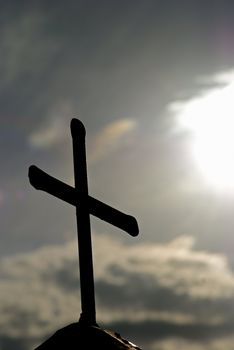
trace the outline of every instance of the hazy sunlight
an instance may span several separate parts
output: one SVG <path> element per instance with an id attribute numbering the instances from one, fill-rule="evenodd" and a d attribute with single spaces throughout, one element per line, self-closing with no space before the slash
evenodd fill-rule
<path id="1" fill-rule="evenodd" d="M 174 106 L 177 112 L 177 119 L 181 128 L 191 131 L 192 148 L 192 152 L 198 166 L 208 182 L 217 188 L 227 190 L 231 189 L 234 190 L 234 80 L 233 75 L 230 75 L 228 83 L 206 93 L 183 104 Z M 232 81 L 229 80 L 232 76 Z"/>

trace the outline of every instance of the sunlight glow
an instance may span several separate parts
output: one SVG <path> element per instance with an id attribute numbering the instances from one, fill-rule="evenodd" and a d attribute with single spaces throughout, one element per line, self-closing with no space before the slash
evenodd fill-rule
<path id="1" fill-rule="evenodd" d="M 226 84 L 207 92 L 200 96 L 182 104 L 175 104 L 171 107 L 176 111 L 178 127 L 184 130 L 190 131 L 192 143 L 192 152 L 201 172 L 205 177 L 208 183 L 218 189 L 230 190 L 234 190 L 234 79 L 233 74 L 228 77 L 233 79 Z"/>

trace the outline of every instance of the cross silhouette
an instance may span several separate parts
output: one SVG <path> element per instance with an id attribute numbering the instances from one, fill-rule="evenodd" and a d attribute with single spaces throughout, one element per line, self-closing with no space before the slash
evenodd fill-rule
<path id="1" fill-rule="evenodd" d="M 74 173 L 75 187 L 72 187 L 54 178 L 33 165 L 29 169 L 29 179 L 32 186 L 39 190 L 42 190 L 76 207 L 77 226 L 80 275 L 81 305 L 81 313 L 80 320 L 88 325 L 96 325 L 95 297 L 94 286 L 92 250 L 90 218 L 90 214 L 94 215 L 107 222 L 115 226 L 124 230 L 132 236 L 137 236 L 139 232 L 137 221 L 134 217 L 125 214 L 96 199 L 89 196 L 88 191 L 87 168 L 86 162 L 85 139 L 86 132 L 83 123 L 77 119 L 72 119 L 71 124 L 71 132 L 73 144 L 73 153 Z"/>

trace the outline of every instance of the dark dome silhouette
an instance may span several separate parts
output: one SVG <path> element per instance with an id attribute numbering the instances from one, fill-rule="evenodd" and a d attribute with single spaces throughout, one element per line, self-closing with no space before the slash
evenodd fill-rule
<path id="1" fill-rule="evenodd" d="M 117 333 L 102 329 L 97 326 L 90 326 L 82 325 L 80 322 L 71 324 L 59 330 L 51 337 L 38 347 L 34 350 L 68 349 L 73 350 L 95 349 L 110 350 L 140 350 L 140 348 L 131 343 L 124 339 Z"/>

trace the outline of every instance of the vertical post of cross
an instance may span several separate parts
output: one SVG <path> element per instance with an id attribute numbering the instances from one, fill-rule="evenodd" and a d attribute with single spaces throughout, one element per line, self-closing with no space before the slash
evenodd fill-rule
<path id="1" fill-rule="evenodd" d="M 90 219 L 88 200 L 88 190 L 87 167 L 86 160 L 85 137 L 86 133 L 85 128 L 81 121 L 72 118 L 71 125 L 71 131 L 73 143 L 73 151 L 74 173 L 75 187 L 79 195 L 79 205 L 76 209 L 78 236 L 78 249 L 79 253 L 80 275 L 81 305 L 82 312 L 79 320 L 90 325 L 96 325 L 95 299 L 94 282 L 93 272 L 92 249 Z"/>

